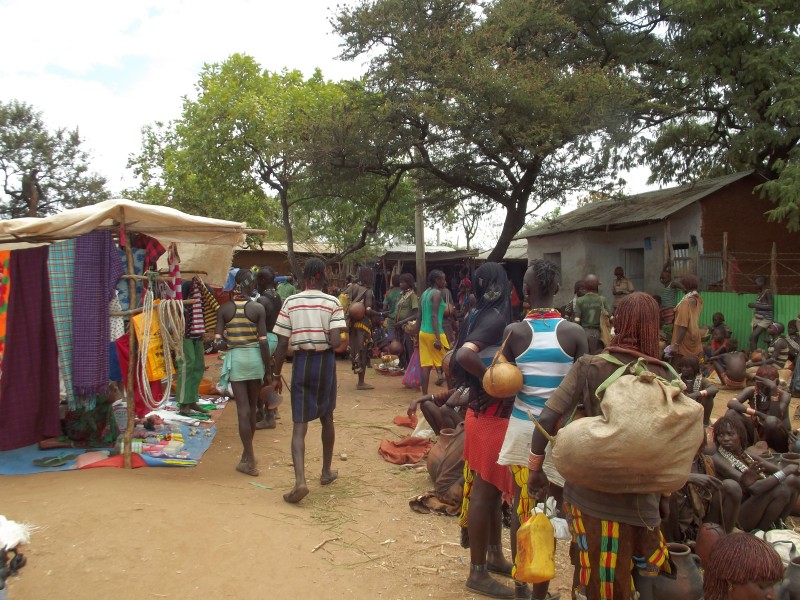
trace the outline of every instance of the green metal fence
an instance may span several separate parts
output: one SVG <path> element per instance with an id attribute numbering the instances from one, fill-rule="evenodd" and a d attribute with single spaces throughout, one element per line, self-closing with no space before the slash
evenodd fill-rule
<path id="1" fill-rule="evenodd" d="M 755 302 L 756 294 L 741 294 L 730 292 L 714 292 L 706 291 L 701 293 L 703 301 L 703 309 L 700 316 L 700 325 L 710 325 L 712 321 L 712 315 L 717 312 L 721 312 L 725 317 L 726 324 L 731 328 L 733 337 L 738 340 L 739 349 L 746 349 L 752 331 L 751 322 L 754 310 L 748 307 L 748 303 Z M 789 320 L 796 319 L 800 310 L 800 295 L 775 295 L 774 300 L 774 320 L 786 325 Z M 761 345 L 766 346 L 763 336 Z"/>

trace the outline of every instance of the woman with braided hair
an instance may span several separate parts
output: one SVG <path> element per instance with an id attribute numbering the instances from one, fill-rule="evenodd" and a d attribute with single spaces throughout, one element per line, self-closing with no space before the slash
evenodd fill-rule
<path id="1" fill-rule="evenodd" d="M 575 567 L 573 583 L 577 598 L 592 600 L 629 600 L 633 598 L 632 569 L 636 567 L 643 576 L 655 576 L 661 571 L 670 574 L 669 553 L 659 527 L 661 522 L 661 495 L 655 494 L 621 493 L 613 494 L 586 488 L 577 482 L 566 480 L 563 487 L 564 507 L 573 537 L 569 553 Z M 655 356 L 659 356 L 659 307 L 653 296 L 640 292 L 632 292 L 620 300 L 615 313 L 616 334 L 607 348 L 599 355 L 585 355 L 578 359 L 546 402 L 537 422 L 551 435 L 582 405 L 585 417 L 602 415 L 601 402 L 594 391 L 619 367 L 603 357 L 627 363 L 643 358 L 652 372 L 667 380 L 677 379 L 677 374 Z M 528 492 L 532 499 L 543 500 L 547 495 L 548 478 L 543 469 L 547 439 L 538 428 L 533 431 L 528 460 Z"/>
<path id="2" fill-rule="evenodd" d="M 714 546 L 704 570 L 704 600 L 774 600 L 777 596 L 775 587 L 784 577 L 784 569 L 780 556 L 768 542 L 749 534 L 738 532 L 722 537 Z"/>

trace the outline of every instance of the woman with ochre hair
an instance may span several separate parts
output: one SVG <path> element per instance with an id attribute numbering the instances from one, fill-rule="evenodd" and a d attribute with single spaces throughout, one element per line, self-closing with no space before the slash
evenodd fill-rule
<path id="1" fill-rule="evenodd" d="M 713 548 L 704 572 L 704 600 L 773 600 L 777 597 L 776 586 L 783 579 L 784 569 L 780 556 L 770 544 L 761 539 L 746 533 L 732 533 L 720 539 Z"/>

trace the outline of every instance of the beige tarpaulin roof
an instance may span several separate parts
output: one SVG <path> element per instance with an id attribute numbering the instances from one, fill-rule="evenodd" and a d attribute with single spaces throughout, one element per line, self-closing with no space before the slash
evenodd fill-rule
<path id="1" fill-rule="evenodd" d="M 84 207 L 69 210 L 44 218 L 24 218 L 0 221 L 0 243 L 19 242 L 44 243 L 73 238 L 98 229 L 118 227 L 123 214 L 127 232 L 138 232 L 150 235 L 163 243 L 183 242 L 234 247 L 244 242 L 245 234 L 250 231 L 244 223 L 214 219 L 190 215 L 169 207 L 143 204 L 127 200 L 115 199 Z"/>

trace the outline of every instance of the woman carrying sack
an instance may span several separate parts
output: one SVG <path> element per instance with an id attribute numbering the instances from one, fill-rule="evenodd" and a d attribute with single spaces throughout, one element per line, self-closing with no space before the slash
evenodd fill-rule
<path id="1" fill-rule="evenodd" d="M 664 539 L 660 531 L 660 493 L 611 493 L 591 490 L 565 476 L 564 507 L 573 537 L 570 554 L 575 569 L 573 582 L 577 597 L 592 600 L 628 600 L 633 598 L 632 567 L 644 575 L 656 576 L 660 571 L 671 573 L 672 569 Z M 616 336 L 602 354 L 609 355 L 618 363 L 628 363 L 643 357 L 652 373 L 668 380 L 677 379 L 677 375 L 655 357 L 659 355 L 659 308 L 655 300 L 646 293 L 634 292 L 620 300 L 615 315 Z M 583 403 L 586 416 L 601 415 L 601 400 L 594 393 L 619 367 L 602 356 L 584 355 L 570 370 L 559 387 L 547 401 L 538 422 L 548 434 L 553 434 L 562 420 L 567 421 L 579 404 Z M 547 438 L 538 428 L 533 432 L 529 462 L 528 491 L 532 498 L 545 499 L 548 481 L 542 467 Z M 702 407 L 697 421 L 702 431 Z"/>

